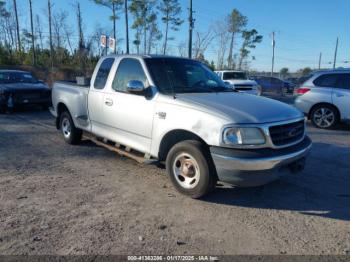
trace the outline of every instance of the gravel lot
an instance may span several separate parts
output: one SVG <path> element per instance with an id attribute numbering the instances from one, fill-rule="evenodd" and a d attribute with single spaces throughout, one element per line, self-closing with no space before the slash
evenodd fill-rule
<path id="1" fill-rule="evenodd" d="M 324 131 L 309 126 L 308 131 L 315 144 L 304 172 L 298 175 L 292 175 L 260 188 L 242 189 L 220 184 L 214 193 L 202 200 L 193 200 L 181 195 L 174 190 L 167 178 L 165 170 L 153 165 L 142 165 L 85 141 L 80 146 L 70 146 L 64 143 L 60 133 L 53 127 L 53 120 L 47 111 L 24 111 L 8 115 L 0 115 L 0 254 L 159 254 L 350 254 L 350 126 L 343 126 L 340 130 Z"/>

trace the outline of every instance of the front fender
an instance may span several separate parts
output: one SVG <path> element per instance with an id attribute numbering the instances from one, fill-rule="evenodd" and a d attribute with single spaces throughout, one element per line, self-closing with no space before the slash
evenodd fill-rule
<path id="1" fill-rule="evenodd" d="M 162 140 L 165 135 L 174 130 L 182 130 L 190 132 L 201 138 L 208 146 L 219 146 L 220 144 L 221 129 L 226 122 L 225 120 L 202 111 L 186 107 L 181 107 L 174 104 L 160 103 L 156 105 L 155 115 L 153 125 L 151 151 L 151 155 L 158 156 L 160 145 Z"/>

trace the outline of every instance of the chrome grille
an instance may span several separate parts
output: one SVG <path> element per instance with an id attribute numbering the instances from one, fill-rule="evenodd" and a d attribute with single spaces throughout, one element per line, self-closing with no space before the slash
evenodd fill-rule
<path id="1" fill-rule="evenodd" d="M 303 138 L 305 130 L 305 127 L 304 120 L 302 120 L 297 122 L 280 125 L 274 126 L 269 127 L 269 131 L 270 135 L 272 141 L 275 146 L 281 146 L 291 144 L 298 141 Z"/>

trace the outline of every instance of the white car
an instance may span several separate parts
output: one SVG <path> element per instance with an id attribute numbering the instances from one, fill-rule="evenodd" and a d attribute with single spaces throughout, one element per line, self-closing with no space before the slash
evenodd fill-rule
<path id="1" fill-rule="evenodd" d="M 249 93 L 247 94 L 261 95 L 262 91 L 262 87 L 258 85 L 256 81 L 248 79 L 247 74 L 242 71 L 224 70 L 222 71 L 215 71 L 215 73 L 219 76 L 221 80 L 228 84 L 236 90 L 236 91 L 240 92 Z"/>
<path id="2" fill-rule="evenodd" d="M 325 129 L 334 128 L 340 121 L 345 122 L 350 122 L 350 69 L 344 69 L 340 70 L 332 70 L 316 72 L 294 92 L 298 96 L 295 100 L 295 106 L 307 115 L 310 120 L 316 127 Z"/>
<path id="3" fill-rule="evenodd" d="M 146 159 L 164 161 L 170 178 L 177 190 L 194 198 L 200 197 L 214 189 L 217 180 L 231 183 L 238 186 L 256 186 L 268 183 L 291 171 L 300 172 L 304 165 L 305 158 L 311 146 L 311 141 L 306 134 L 304 115 L 300 111 L 293 107 L 275 100 L 236 92 L 225 84 L 205 65 L 197 61 L 181 58 L 163 56 L 113 55 L 102 58 L 97 65 L 92 77 L 90 86 L 78 86 L 68 82 L 55 82 L 52 93 L 53 105 L 51 112 L 55 116 L 57 126 L 61 131 L 66 142 L 72 144 L 78 143 L 82 137 L 82 131 L 106 140 L 109 149 L 122 148 L 129 155 L 135 151 L 144 155 Z"/>

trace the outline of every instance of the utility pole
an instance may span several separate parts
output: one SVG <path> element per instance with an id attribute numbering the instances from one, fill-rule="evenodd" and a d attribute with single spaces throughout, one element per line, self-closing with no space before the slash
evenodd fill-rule
<path id="1" fill-rule="evenodd" d="M 49 34 L 50 50 L 51 67 L 52 69 L 54 64 L 53 59 L 54 61 L 53 55 L 53 51 L 52 34 L 52 23 L 51 18 L 52 20 L 51 13 L 51 0 L 48 0 L 48 8 L 49 24 Z"/>
<path id="2" fill-rule="evenodd" d="M 126 54 L 129 54 L 129 35 L 128 20 L 128 6 L 127 1 L 129 0 L 124 0 L 125 6 L 125 18 L 126 34 Z"/>
<path id="3" fill-rule="evenodd" d="M 273 48 L 272 52 L 273 50 L 272 57 L 272 64 L 271 73 L 271 77 L 273 77 L 274 69 L 275 53 L 275 32 L 272 32 L 272 50 Z"/>
<path id="4" fill-rule="evenodd" d="M 322 52 L 320 52 L 319 57 L 319 64 L 318 68 L 320 71 L 321 67 L 321 62 L 322 56 Z"/>
<path id="5" fill-rule="evenodd" d="M 334 58 L 333 69 L 337 68 L 336 67 L 337 54 L 338 48 L 338 40 L 339 40 L 337 36 L 335 51 Z"/>
<path id="6" fill-rule="evenodd" d="M 15 0 L 13 0 L 14 9 L 15 13 L 16 22 L 17 44 L 18 46 L 17 47 L 20 52 L 21 50 L 21 46 L 20 35 L 19 22 L 18 18 L 17 5 L 17 1 Z"/>
<path id="7" fill-rule="evenodd" d="M 192 56 L 192 36 L 194 25 L 193 13 L 192 4 L 192 0 L 189 0 L 189 34 L 188 51 L 188 56 L 191 60 Z"/>
<path id="8" fill-rule="evenodd" d="M 33 24 L 33 20 L 32 5 L 32 0 L 29 0 L 30 10 L 30 16 L 31 30 L 32 46 L 32 65 L 35 66 L 36 62 L 36 58 L 35 45 L 34 28 Z"/>

